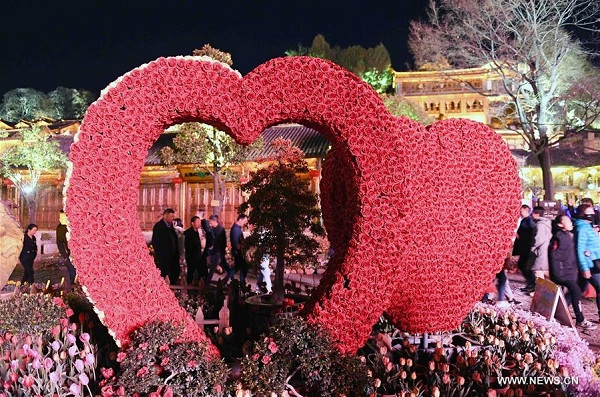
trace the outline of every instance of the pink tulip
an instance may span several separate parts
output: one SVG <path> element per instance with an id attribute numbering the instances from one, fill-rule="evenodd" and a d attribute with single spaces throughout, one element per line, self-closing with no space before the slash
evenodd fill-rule
<path id="1" fill-rule="evenodd" d="M 22 383 L 26 388 L 30 388 L 35 382 L 35 380 L 33 376 L 29 375 L 25 376 L 24 375 Z"/>
<path id="2" fill-rule="evenodd" d="M 80 373 L 83 372 L 85 366 L 84 365 L 83 361 L 79 359 L 78 358 L 75 362 L 74 366 Z"/>
<path id="3" fill-rule="evenodd" d="M 89 380 L 88 376 L 84 373 L 81 373 L 78 377 L 82 385 L 88 385 L 89 381 Z"/>
<path id="4" fill-rule="evenodd" d="M 49 358 L 45 358 L 43 362 L 44 366 L 44 367 L 46 370 L 50 370 L 53 366 L 54 365 L 53 360 Z"/>
<path id="5" fill-rule="evenodd" d="M 74 396 L 80 396 L 81 394 L 81 387 L 79 384 L 75 383 L 73 383 L 69 388 L 69 389 Z"/>

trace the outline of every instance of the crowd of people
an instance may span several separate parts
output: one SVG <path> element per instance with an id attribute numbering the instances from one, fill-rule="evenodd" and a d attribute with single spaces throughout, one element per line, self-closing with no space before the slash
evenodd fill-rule
<path id="1" fill-rule="evenodd" d="M 201 208 L 190 220 L 190 227 L 184 230 L 182 220 L 175 217 L 175 211 L 169 208 L 164 210 L 162 218 L 154 225 L 151 243 L 154 250 L 154 260 L 163 277 L 168 277 L 171 285 L 179 285 L 182 269 L 186 269 L 185 281 L 189 285 L 210 284 L 215 274 L 226 274 L 221 282 L 226 283 L 231 280 L 238 271 L 240 284 L 245 285 L 249 268 L 243 248 L 243 242 L 245 237 L 244 230 L 249 220 L 246 215 L 240 214 L 230 230 L 229 239 L 233 261 L 233 266 L 228 262 L 226 253 L 227 245 L 227 239 L 226 232 L 217 215 L 212 215 L 206 220 L 204 216 L 204 212 Z M 264 275 L 269 269 L 267 260 L 266 269 L 262 269 L 265 260 L 261 264 L 261 273 L 262 279 L 267 285 L 267 290 L 270 290 L 270 274 Z"/>
<path id="2" fill-rule="evenodd" d="M 175 217 L 175 211 L 169 208 L 163 211 L 162 218 L 154 225 L 151 243 L 154 250 L 154 260 L 163 277 L 168 277 L 171 285 L 177 285 L 181 282 L 182 269 L 185 269 L 185 280 L 188 285 L 197 285 L 201 282 L 206 285 L 210 284 L 215 274 L 226 274 L 222 282 L 227 283 L 239 271 L 240 283 L 245 284 L 249 268 L 243 247 L 245 235 L 244 229 L 248 222 L 248 216 L 240 214 L 230 231 L 231 256 L 233 260 L 233 267 L 227 260 L 226 252 L 227 246 L 226 232 L 217 215 L 211 215 L 208 219 L 204 219 L 204 212 L 201 208 L 190 220 L 190 227 L 184 230 L 182 220 Z M 34 261 L 37 256 L 38 248 L 36 236 L 38 229 L 37 225 L 32 223 L 27 226 L 23 239 L 23 246 L 18 259 L 25 270 L 20 283 L 34 284 Z M 66 267 L 71 285 L 75 283 L 77 272 L 70 259 L 70 251 L 67 238 L 67 221 L 65 213 L 61 210 L 59 216 L 59 223 L 56 229 L 56 239 L 57 247 L 63 263 Z M 261 261 L 257 284 L 264 283 L 269 293 L 271 289 L 270 269 L 269 265 L 270 259 L 267 254 Z"/>
<path id="3" fill-rule="evenodd" d="M 518 256 L 517 267 L 525 277 L 526 285 L 521 291 L 534 295 L 537 279 L 548 279 L 566 289 L 566 300 L 572 305 L 578 327 L 585 329 L 596 329 L 595 325 L 584 317 L 581 307 L 581 299 L 589 284 L 595 289 L 599 323 L 600 321 L 600 213 L 590 198 L 584 198 L 576 209 L 571 203 L 562 209 L 553 220 L 545 216 L 545 208 L 537 206 L 532 209 L 527 205 L 521 206 L 521 217 L 515 235 L 512 256 Z M 190 227 L 184 230 L 182 220 L 175 217 L 175 211 L 169 208 L 163 211 L 162 218 L 153 227 L 151 244 L 154 250 L 154 260 L 163 277 L 167 277 L 173 286 L 181 282 L 182 269 L 186 269 L 185 280 L 188 285 L 210 284 L 215 273 L 224 274 L 223 282 L 227 283 L 239 271 L 240 284 L 245 285 L 249 268 L 243 247 L 248 219 L 245 214 L 240 214 L 230 230 L 229 237 L 233 266 L 228 262 L 226 253 L 227 245 L 226 232 L 217 215 L 211 215 L 208 219 L 204 219 L 204 212 L 201 208 L 190 220 Z M 30 224 L 25 231 L 22 250 L 19 259 L 24 268 L 23 283 L 34 283 L 33 262 L 37 255 L 36 224 Z M 71 262 L 67 239 L 66 215 L 61 211 L 59 224 L 56 229 L 58 249 L 68 270 L 70 282 L 75 283 L 76 271 Z M 496 275 L 497 293 L 497 305 L 516 304 L 504 269 Z M 269 292 L 271 288 L 269 256 L 261 258 L 258 284 L 265 283 Z"/>
<path id="4" fill-rule="evenodd" d="M 545 208 L 537 206 L 532 209 L 527 205 L 521 206 L 521 217 L 516 234 L 512 254 L 519 257 L 517 266 L 526 279 L 526 286 L 521 290 L 525 293 L 534 294 L 537 279 L 549 279 L 566 290 L 566 300 L 572 305 L 576 320 L 576 325 L 583 329 L 596 329 L 593 323 L 585 319 L 581 309 L 581 301 L 583 293 L 590 285 L 595 289 L 599 320 L 600 322 L 600 237 L 599 233 L 600 213 L 594 207 L 593 201 L 585 197 L 576 209 L 572 203 L 562 209 L 553 220 L 544 216 Z M 508 281 L 504 270 L 497 274 L 498 304 L 506 304 Z"/>

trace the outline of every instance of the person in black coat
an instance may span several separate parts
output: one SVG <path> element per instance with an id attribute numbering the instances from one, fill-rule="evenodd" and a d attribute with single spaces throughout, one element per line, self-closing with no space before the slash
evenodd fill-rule
<path id="1" fill-rule="evenodd" d="M 179 258 L 178 237 L 174 229 L 173 221 L 175 216 L 173 209 L 168 208 L 163 213 L 163 218 L 154 225 L 151 242 L 154 249 L 154 260 L 161 273 L 161 277 L 169 276 L 170 283 L 175 286 L 178 282 L 180 273 Z"/>
<path id="2" fill-rule="evenodd" d="M 226 276 L 223 280 L 224 284 L 228 282 L 232 275 L 232 270 L 229 266 L 226 260 L 226 248 L 227 242 L 225 228 L 219 223 L 219 219 L 217 215 L 211 215 L 209 218 L 210 229 L 207 235 L 207 240 L 206 244 L 210 261 L 210 266 L 208 274 L 205 279 L 206 285 L 210 284 L 213 276 L 219 266 L 226 272 Z"/>
<path id="3" fill-rule="evenodd" d="M 532 292 L 535 287 L 535 276 L 532 270 L 528 268 L 529 258 L 533 241 L 534 222 L 530 215 L 530 207 L 526 205 L 521 205 L 521 220 L 517 230 L 512 253 L 514 255 L 519 255 L 517 266 L 526 279 L 527 283 L 526 287 L 522 289 L 525 292 Z"/>
<path id="4" fill-rule="evenodd" d="M 56 241 L 59 252 L 63 260 L 68 272 L 69 276 L 70 284 L 74 284 L 76 276 L 76 270 L 71 261 L 70 260 L 70 250 L 68 246 L 67 233 L 68 232 L 67 225 L 67 219 L 65 213 L 61 209 L 59 217 L 59 223 L 56 229 Z"/>
<path id="5" fill-rule="evenodd" d="M 19 260 L 24 268 L 24 272 L 21 283 L 25 283 L 34 284 L 34 261 L 37 255 L 37 243 L 35 235 L 38 229 L 37 225 L 32 223 L 28 225 L 24 235 L 23 247 L 19 256 Z"/>
<path id="6" fill-rule="evenodd" d="M 206 260 L 206 251 L 202 245 L 200 235 L 203 232 L 201 228 L 201 219 L 197 216 L 191 217 L 191 227 L 185 230 L 184 235 L 185 258 L 187 265 L 187 271 L 186 280 L 188 285 L 192 284 L 196 281 L 207 276 L 208 270 Z"/>
<path id="7" fill-rule="evenodd" d="M 568 289 L 576 319 L 577 326 L 584 329 L 592 329 L 597 328 L 590 322 L 585 320 L 584 316 L 581 310 L 580 304 L 582 293 L 577 282 L 578 278 L 578 268 L 573 231 L 573 221 L 566 215 L 560 215 L 555 220 L 556 230 L 550 244 L 550 277 L 552 281 L 559 285 L 564 286 Z"/>
<path id="8" fill-rule="evenodd" d="M 239 270 L 240 272 L 240 281 L 241 285 L 245 286 L 245 282 L 248 271 L 248 264 L 245 258 L 243 247 L 243 242 L 244 238 L 243 229 L 248 222 L 248 218 L 245 214 L 241 214 L 237 217 L 237 221 L 232 226 L 230 232 L 231 254 L 234 259 L 234 268 L 233 273 Z"/>

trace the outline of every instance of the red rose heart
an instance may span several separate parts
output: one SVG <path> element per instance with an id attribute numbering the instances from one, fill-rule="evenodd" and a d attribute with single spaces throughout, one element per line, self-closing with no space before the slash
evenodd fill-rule
<path id="1" fill-rule="evenodd" d="M 337 341 L 341 351 L 353 352 L 364 343 L 377 319 L 385 310 L 398 325 L 417 332 L 452 328 L 458 324 L 501 266 L 518 216 L 520 184 L 515 164 L 507 148 L 491 130 L 478 123 L 454 120 L 437 123 L 428 129 L 407 119 L 391 117 L 377 94 L 358 77 L 326 60 L 303 57 L 273 59 L 244 77 L 224 65 L 205 58 L 181 57 L 156 60 L 132 71 L 110 85 L 88 111 L 71 152 L 72 169 L 66 203 L 71 232 L 71 248 L 83 286 L 117 339 L 126 342 L 131 331 L 151 320 L 185 322 L 186 329 L 182 339 L 205 339 L 202 332 L 176 301 L 147 252 L 136 215 L 140 174 L 148 149 L 167 126 L 188 121 L 205 121 L 227 132 L 240 143 L 250 144 L 268 126 L 294 121 L 320 130 L 333 145 L 323 167 L 322 200 L 325 225 L 335 252 L 322 281 L 304 312 L 311 320 L 321 323 Z M 121 180 L 127 183 L 106 185 L 102 193 L 89 176 L 92 170 L 106 181 Z"/>

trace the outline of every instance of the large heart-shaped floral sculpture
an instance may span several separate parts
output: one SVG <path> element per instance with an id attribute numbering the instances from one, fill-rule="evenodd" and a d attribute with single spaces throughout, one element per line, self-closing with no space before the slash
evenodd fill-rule
<path id="1" fill-rule="evenodd" d="M 449 329 L 457 326 L 501 267 L 518 214 L 520 185 L 515 163 L 502 139 L 482 124 L 461 120 L 440 121 L 427 129 L 409 119 L 392 117 L 376 93 L 356 76 L 331 62 L 315 58 L 297 57 L 275 59 L 261 65 L 245 77 L 225 65 L 204 57 L 161 58 L 131 71 L 110 85 L 88 110 L 70 153 L 72 165 L 66 202 L 71 231 L 71 248 L 83 286 L 117 340 L 127 341 L 130 331 L 151 320 L 183 322 L 186 326 L 184 339 L 203 339 L 203 333 L 178 304 L 148 254 L 136 216 L 140 175 L 148 149 L 167 126 L 188 121 L 203 121 L 224 130 L 242 144 L 252 143 L 266 127 L 294 121 L 317 129 L 333 144 L 325 162 L 321 189 L 325 225 L 335 252 L 319 287 L 303 313 L 310 319 L 323 324 L 336 340 L 341 351 L 355 351 L 367 339 L 372 325 L 384 311 L 404 329 L 419 332 Z"/>

